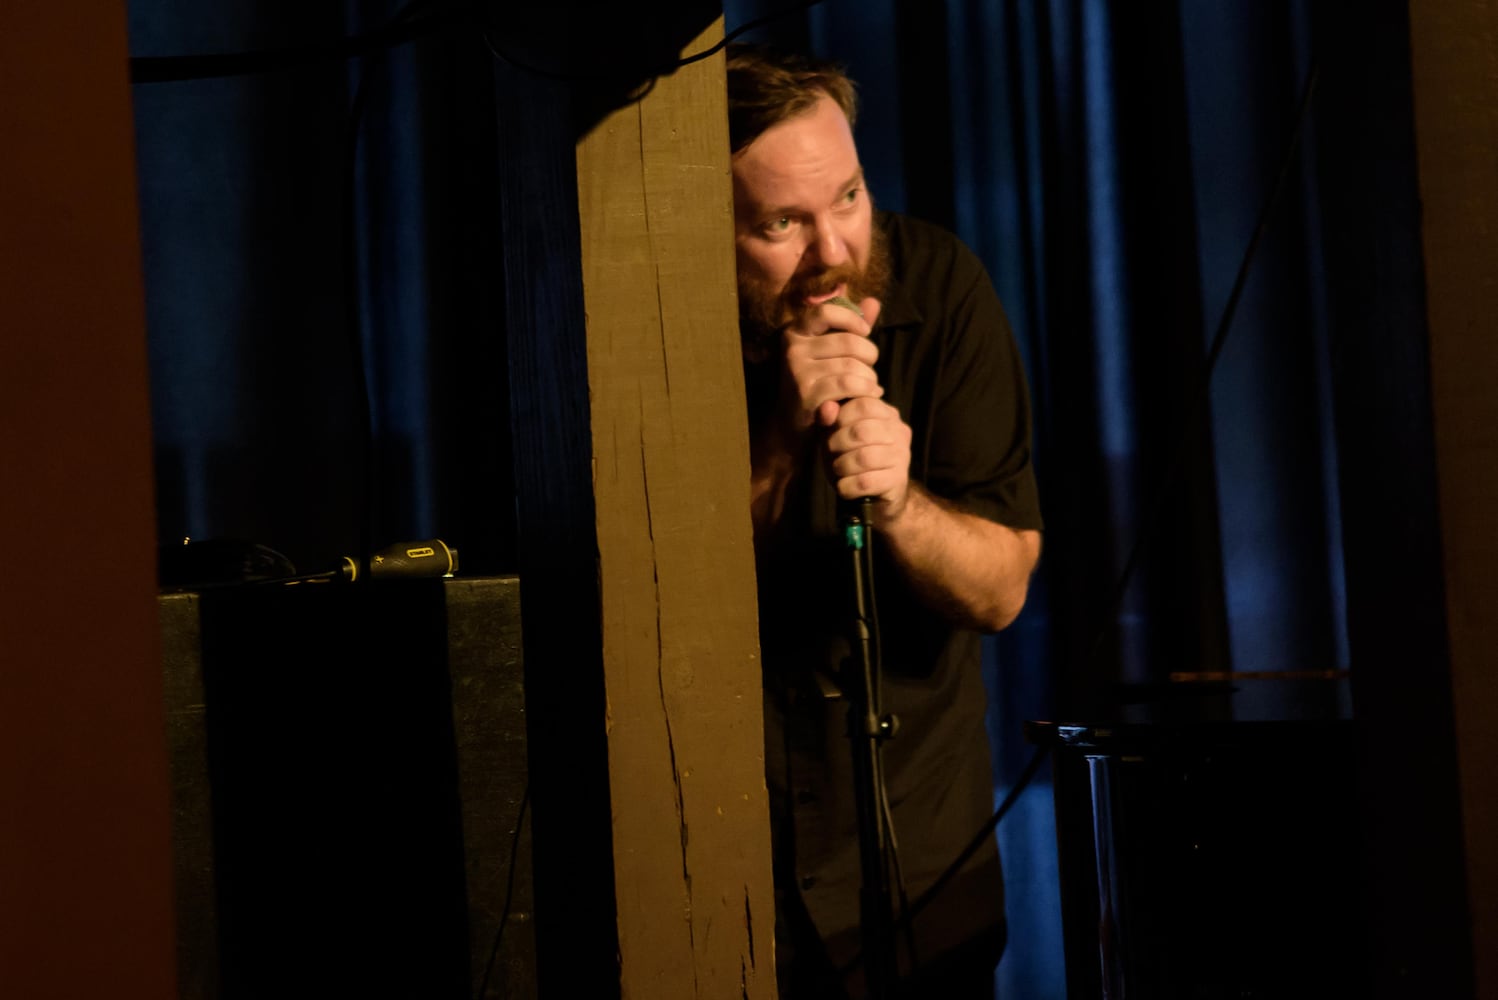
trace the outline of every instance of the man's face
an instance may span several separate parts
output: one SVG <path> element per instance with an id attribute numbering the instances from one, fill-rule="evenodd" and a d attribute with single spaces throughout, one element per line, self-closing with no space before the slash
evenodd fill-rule
<path id="1" fill-rule="evenodd" d="M 763 360 L 781 329 L 797 320 L 805 311 L 838 293 L 855 301 L 884 292 L 878 277 L 883 263 L 874 244 L 872 210 L 849 124 L 838 104 L 826 96 L 810 111 L 771 127 L 733 157 L 736 249 L 742 331 L 749 360 Z"/>

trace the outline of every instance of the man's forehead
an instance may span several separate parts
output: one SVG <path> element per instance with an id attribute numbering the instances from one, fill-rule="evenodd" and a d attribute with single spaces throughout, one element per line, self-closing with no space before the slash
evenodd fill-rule
<path id="1" fill-rule="evenodd" d="M 862 173 L 850 128 L 842 111 L 831 98 L 824 98 L 809 112 L 776 124 L 733 156 L 731 161 L 736 199 L 746 207 L 767 208 L 798 203 L 809 196 L 821 194 L 824 189 L 835 192 L 861 180 Z"/>

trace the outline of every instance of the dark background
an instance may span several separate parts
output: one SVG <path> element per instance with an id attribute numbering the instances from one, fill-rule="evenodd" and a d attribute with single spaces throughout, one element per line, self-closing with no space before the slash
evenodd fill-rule
<path id="1" fill-rule="evenodd" d="M 1446 808 L 1449 723 L 1404 5 L 1337 6 L 1287 0 L 1125 5 L 1092 0 L 831 1 L 772 20 L 754 35 L 844 60 L 863 91 L 858 139 L 876 200 L 951 227 L 985 259 L 1013 322 L 1031 375 L 1047 547 L 1026 614 L 988 647 L 998 795 L 1029 758 L 1019 723 L 1034 718 L 1392 719 L 1401 700 L 1399 739 L 1434 743 L 1379 778 L 1402 791 L 1404 816 Z M 418 37 L 388 50 L 221 78 L 135 85 L 161 539 L 238 539 L 270 546 L 307 571 L 394 540 L 439 536 L 459 549 L 465 574 L 510 572 L 518 566 L 504 305 L 525 290 L 505 286 L 501 152 L 529 141 L 496 114 L 516 81 L 588 75 L 686 44 L 679 23 L 706 20 L 685 4 L 676 20 L 585 5 L 450 12 L 442 5 L 230 3 L 205 11 L 169 0 L 132 0 L 133 57 L 280 49 L 353 37 L 395 21 Z M 1015 996 L 1063 996 L 1051 794 L 1044 772 L 999 830 L 1010 888 L 1011 945 L 1000 978 Z M 1234 689 L 1170 686 L 1175 672 L 1351 670 L 1353 682 L 1242 681 Z M 589 83 L 573 110 L 579 131 L 625 86 Z M 735 0 L 723 10 L 728 30 L 796 4 Z M 1231 312 L 1229 298 L 1266 204 L 1265 229 Z M 567 31 L 567 17 L 594 17 L 595 33 Z M 1304 116 L 1297 112 L 1314 67 L 1317 83 Z"/>

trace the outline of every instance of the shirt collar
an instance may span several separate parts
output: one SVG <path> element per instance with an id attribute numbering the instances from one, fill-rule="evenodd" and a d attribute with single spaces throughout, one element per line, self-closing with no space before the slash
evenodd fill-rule
<path id="1" fill-rule="evenodd" d="M 909 292 L 897 276 L 892 274 L 882 304 L 877 326 L 891 330 L 919 326 L 924 320 L 923 315 Z M 890 214 L 881 210 L 876 213 L 874 224 L 881 227 L 888 236 L 889 230 Z"/>

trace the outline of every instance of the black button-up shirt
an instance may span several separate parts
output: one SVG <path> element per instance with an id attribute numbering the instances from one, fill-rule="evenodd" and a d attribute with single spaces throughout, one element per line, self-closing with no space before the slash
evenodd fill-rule
<path id="1" fill-rule="evenodd" d="M 761 548 L 758 567 L 767 736 L 766 755 L 779 894 L 796 893 L 834 965 L 843 966 L 858 952 L 860 865 L 846 702 L 836 697 L 835 678 L 849 651 L 851 564 L 836 513 L 836 498 L 825 476 L 817 468 L 797 478 L 774 540 Z M 1029 401 L 1020 357 L 996 294 L 979 260 L 951 234 L 927 224 L 881 211 L 874 221 L 888 236 L 894 274 L 873 337 L 881 352 L 876 368 L 887 400 L 913 430 L 911 478 L 970 512 L 1019 529 L 1042 527 L 1031 460 Z M 953 626 L 917 601 L 880 548 L 875 534 L 876 597 L 883 656 L 882 710 L 899 717 L 899 734 L 883 746 L 884 769 L 900 863 L 912 901 L 935 880 L 992 815 L 992 781 L 984 720 L 987 700 L 980 673 L 980 635 Z M 979 852 L 914 923 L 921 961 L 991 931 L 1003 921 L 1002 888 L 996 847 Z"/>

